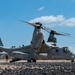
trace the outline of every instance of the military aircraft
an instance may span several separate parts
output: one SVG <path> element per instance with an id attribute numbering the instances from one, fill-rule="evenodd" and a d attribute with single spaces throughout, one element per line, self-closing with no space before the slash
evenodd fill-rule
<path id="1" fill-rule="evenodd" d="M 8 53 L 7 53 L 3 51 L 4 52 L 0 52 L 0 58 L 5 58 L 7 63 L 9 57 Z M 0 37 L 0 47 L 3 47 L 4 46 Z"/>
<path id="2" fill-rule="evenodd" d="M 69 49 L 68 47 L 60 47 L 56 46 L 57 39 L 53 36 L 56 35 L 68 36 L 71 34 L 64 33 L 60 33 L 54 30 L 48 28 L 44 26 L 42 26 L 42 24 L 38 22 L 34 23 L 27 22 L 23 21 L 20 21 L 26 23 L 34 27 L 34 30 L 31 42 L 31 44 L 29 45 L 16 48 L 8 48 L 0 47 L 0 51 L 4 51 L 8 53 L 8 55 L 13 57 L 11 61 L 9 62 L 13 62 L 21 60 L 27 60 L 29 62 L 36 62 L 36 60 L 58 60 L 56 59 L 60 60 L 58 59 L 62 60 L 64 59 L 68 60 L 72 60 L 70 61 L 74 62 L 75 56 Z M 41 29 L 45 30 L 50 33 L 49 34 L 48 42 L 52 42 L 55 44 L 51 45 L 46 44 L 45 40 L 44 39 L 43 32 L 42 34 Z"/>

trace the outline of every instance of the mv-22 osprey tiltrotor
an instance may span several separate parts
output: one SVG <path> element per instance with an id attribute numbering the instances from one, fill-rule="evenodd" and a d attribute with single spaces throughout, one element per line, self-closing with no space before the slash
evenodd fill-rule
<path id="1" fill-rule="evenodd" d="M 17 48 L 9 48 L 11 49 L 0 47 L 0 51 L 4 51 L 8 53 L 8 55 L 13 57 L 11 61 L 9 62 L 13 62 L 21 60 L 27 60 L 29 62 L 36 62 L 36 60 L 62 60 L 66 59 L 67 60 L 72 60 L 70 61 L 74 62 L 75 56 L 69 49 L 68 47 L 61 47 L 61 48 L 56 46 L 57 39 L 53 36 L 56 35 L 69 36 L 69 34 L 65 33 L 58 33 L 57 31 L 53 30 L 50 29 L 44 26 L 42 26 L 42 24 L 38 22 L 36 23 L 31 23 L 23 21 L 20 21 L 26 23 L 34 27 L 34 30 L 31 42 L 31 44 L 29 45 Z M 46 44 L 44 39 L 43 32 L 42 34 L 41 29 L 46 30 L 48 33 L 49 31 L 49 37 L 47 42 L 53 42 L 53 44 L 51 45 Z"/>

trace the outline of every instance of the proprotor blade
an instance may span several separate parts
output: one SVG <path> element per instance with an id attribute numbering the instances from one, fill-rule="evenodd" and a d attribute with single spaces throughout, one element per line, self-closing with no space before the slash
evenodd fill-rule
<path id="1" fill-rule="evenodd" d="M 54 34 L 64 36 L 69 36 L 71 34 L 65 33 L 60 33 L 56 31 L 54 31 Z"/>
<path id="2" fill-rule="evenodd" d="M 51 32 L 56 35 L 67 36 L 71 35 L 67 33 L 60 33 L 56 31 L 46 27 L 45 26 L 41 26 L 42 29 L 47 31 L 48 33 L 52 33 Z M 38 22 L 36 23 L 32 23 L 20 20 L 22 22 L 26 23 L 35 27 L 40 27 L 40 25 L 42 25 L 42 24 Z"/>
<path id="3" fill-rule="evenodd" d="M 39 27 L 41 25 L 37 24 L 28 22 L 20 20 L 22 22 L 26 23 L 35 27 Z"/>
<path id="4" fill-rule="evenodd" d="M 51 33 L 57 35 L 65 36 L 69 36 L 71 34 L 65 33 L 60 33 L 52 29 L 48 28 L 44 26 L 40 28 L 43 28 L 41 29 L 48 31 L 46 32 Z"/>

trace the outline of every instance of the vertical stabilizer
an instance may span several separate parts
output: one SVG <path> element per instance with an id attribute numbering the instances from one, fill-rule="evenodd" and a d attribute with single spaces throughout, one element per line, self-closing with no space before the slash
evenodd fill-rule
<path id="1" fill-rule="evenodd" d="M 4 46 L 1 39 L 0 37 L 0 46 Z"/>

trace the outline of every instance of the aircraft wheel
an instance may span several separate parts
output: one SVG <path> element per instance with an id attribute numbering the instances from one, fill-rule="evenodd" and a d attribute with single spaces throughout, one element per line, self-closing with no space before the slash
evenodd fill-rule
<path id="1" fill-rule="evenodd" d="M 27 60 L 28 63 L 32 61 L 31 60 Z"/>
<path id="2" fill-rule="evenodd" d="M 36 62 L 36 59 L 33 59 L 33 62 Z"/>
<path id="3" fill-rule="evenodd" d="M 72 59 L 71 62 L 74 62 L 74 59 Z"/>
<path id="4" fill-rule="evenodd" d="M 10 61 L 11 64 L 13 61 Z"/>
<path id="5" fill-rule="evenodd" d="M 17 58 L 16 59 L 12 59 L 10 62 L 10 63 L 15 62 L 21 60 Z"/>

